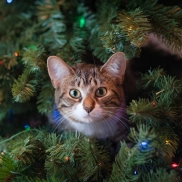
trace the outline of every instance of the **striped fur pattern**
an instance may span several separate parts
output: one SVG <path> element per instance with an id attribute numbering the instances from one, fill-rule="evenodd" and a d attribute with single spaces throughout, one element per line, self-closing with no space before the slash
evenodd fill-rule
<path id="1" fill-rule="evenodd" d="M 58 122 L 58 126 L 61 130 L 70 129 L 78 131 L 83 133 L 88 136 L 95 137 L 100 139 L 109 138 L 119 138 L 115 140 L 119 140 L 125 136 L 128 131 L 127 126 L 127 122 L 125 116 L 125 99 L 123 90 L 122 85 L 124 77 L 126 66 L 126 62 L 125 55 L 120 52 L 115 54 L 102 66 L 97 66 L 89 64 L 83 64 L 85 63 L 78 64 L 72 67 L 68 66 L 62 59 L 55 56 L 48 57 L 48 71 L 53 85 L 55 89 L 55 103 L 61 115 L 61 117 Z"/>

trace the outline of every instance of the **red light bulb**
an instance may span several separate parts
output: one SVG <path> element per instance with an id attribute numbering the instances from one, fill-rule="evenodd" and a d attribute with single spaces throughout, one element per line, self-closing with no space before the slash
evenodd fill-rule
<path id="1" fill-rule="evenodd" d="M 172 168 L 176 168 L 180 165 L 174 162 L 171 164 L 171 165 Z"/>

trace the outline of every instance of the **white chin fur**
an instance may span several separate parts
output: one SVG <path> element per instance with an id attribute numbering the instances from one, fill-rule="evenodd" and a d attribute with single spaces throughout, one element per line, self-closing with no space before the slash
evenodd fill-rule
<path id="1" fill-rule="evenodd" d="M 89 123 L 91 122 L 86 123 L 72 122 L 71 123 L 72 127 L 79 132 L 80 132 L 87 136 L 90 136 L 102 139 L 102 138 L 106 138 L 112 136 L 114 136 L 115 133 L 118 128 L 117 122 L 115 121 L 108 121 L 106 122 L 95 122 Z"/>

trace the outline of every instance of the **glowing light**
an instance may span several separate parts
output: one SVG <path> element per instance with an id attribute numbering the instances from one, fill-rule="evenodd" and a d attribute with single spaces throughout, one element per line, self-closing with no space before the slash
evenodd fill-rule
<path id="1" fill-rule="evenodd" d="M 156 106 L 157 103 L 154 101 L 152 103 L 153 106 Z"/>
<path id="2" fill-rule="evenodd" d="M 69 162 L 69 157 L 65 157 L 66 162 Z"/>
<path id="3" fill-rule="evenodd" d="M 1 152 L 1 155 L 4 155 L 4 152 Z"/>
<path id="4" fill-rule="evenodd" d="M 7 0 L 7 3 L 12 3 L 13 0 Z"/>
<path id="5" fill-rule="evenodd" d="M 27 124 L 25 125 L 24 126 L 25 130 L 30 130 L 30 126 Z"/>
<path id="6" fill-rule="evenodd" d="M 83 28 L 85 26 L 86 22 L 84 17 L 81 17 L 79 21 L 80 28 Z"/>
<path id="7" fill-rule="evenodd" d="M 140 143 L 139 143 L 138 147 L 139 145 L 139 150 L 141 151 L 145 151 L 150 149 L 149 144 L 149 142 L 148 141 L 144 141 Z"/>
<path id="8" fill-rule="evenodd" d="M 141 145 L 144 146 L 148 145 L 148 142 L 141 142 Z"/>
<path id="9" fill-rule="evenodd" d="M 19 55 L 19 53 L 18 52 L 14 52 L 14 54 L 17 58 Z"/>
<path id="10" fill-rule="evenodd" d="M 130 31 L 134 28 L 131 26 L 127 29 Z"/>
<path id="11" fill-rule="evenodd" d="M 179 165 L 180 164 L 174 163 L 171 164 L 172 168 L 177 168 Z"/>

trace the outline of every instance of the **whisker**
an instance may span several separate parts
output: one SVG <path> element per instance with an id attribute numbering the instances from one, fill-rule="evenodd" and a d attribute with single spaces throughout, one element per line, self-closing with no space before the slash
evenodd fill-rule
<path id="1" fill-rule="evenodd" d="M 125 127 L 124 128 L 128 129 L 129 131 L 130 128 L 126 123 L 121 120 L 124 119 L 127 121 L 125 118 L 118 119 L 120 118 L 115 117 L 116 121 L 117 119 L 121 125 Z"/>
<path id="2" fill-rule="evenodd" d="M 109 128 L 111 132 L 112 136 L 114 136 L 114 134 L 111 127 L 110 128 L 110 123 L 112 123 L 107 121 L 109 120 L 105 120 L 107 125 L 108 125 Z"/>
<path id="3" fill-rule="evenodd" d="M 107 113 L 105 110 L 105 112 L 108 116 L 108 113 L 112 115 L 109 115 L 118 121 L 121 121 L 119 123 L 123 125 L 121 126 L 123 126 L 127 129 L 129 129 L 129 126 L 122 120 L 126 120 L 124 121 L 129 122 L 129 120 L 123 117 L 122 118 L 115 116 L 115 113 L 111 111 L 107 111 Z"/>
<path id="4" fill-rule="evenodd" d="M 61 120 L 57 121 L 55 125 L 54 126 L 54 132 L 58 129 L 61 124 L 62 126 L 63 121 L 65 121 L 67 119 L 63 117 L 62 116 Z"/>
<path id="5" fill-rule="evenodd" d="M 121 108 L 125 109 L 125 106 L 124 108 L 120 106 L 106 106 L 101 108 Z"/>
<path id="6" fill-rule="evenodd" d="M 70 117 L 71 113 L 70 114 L 66 116 L 66 117 L 60 114 L 61 115 L 58 115 L 62 117 L 57 118 L 57 120 L 54 119 L 55 122 L 54 127 L 54 131 L 56 131 L 60 126 L 61 125 L 62 125 L 64 121 L 67 121 L 67 124 L 64 128 L 64 129 L 67 128 L 70 122 L 68 118 Z"/>

